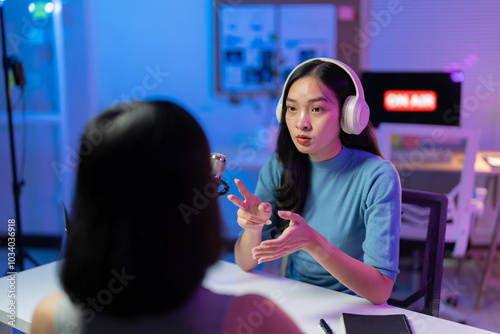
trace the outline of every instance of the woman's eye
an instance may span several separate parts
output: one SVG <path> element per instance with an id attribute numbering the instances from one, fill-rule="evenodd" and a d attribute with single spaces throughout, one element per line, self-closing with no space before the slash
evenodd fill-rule
<path id="1" fill-rule="evenodd" d="M 315 107 L 311 110 L 314 112 L 319 112 L 323 109 L 320 107 Z"/>
<path id="2" fill-rule="evenodd" d="M 290 111 L 295 111 L 296 110 L 294 106 L 287 106 L 287 110 Z"/>

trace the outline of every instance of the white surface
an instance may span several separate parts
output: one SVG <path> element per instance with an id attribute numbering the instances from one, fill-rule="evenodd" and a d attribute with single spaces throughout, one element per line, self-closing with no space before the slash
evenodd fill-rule
<path id="1" fill-rule="evenodd" d="M 303 331 L 308 334 L 323 333 L 319 326 L 319 319 L 324 318 L 335 333 L 341 333 L 340 316 L 342 312 L 366 314 L 392 314 L 403 313 L 407 315 L 415 334 L 423 333 L 436 334 L 448 333 L 459 334 L 487 333 L 491 332 L 476 328 L 386 305 L 374 305 L 364 299 L 311 285 L 260 272 L 245 273 L 233 263 L 221 261 L 208 272 L 204 285 L 215 292 L 237 294 L 257 293 L 266 296 L 271 299 L 286 311 L 296 322 Z"/>
<path id="2" fill-rule="evenodd" d="M 34 309 L 41 300 L 52 293 L 60 290 L 60 284 L 57 276 L 58 262 L 54 262 L 21 272 L 16 274 L 16 308 L 17 316 L 15 329 L 28 333 Z M 8 293 L 9 289 L 9 285 L 7 279 L 10 275 L 0 278 L 0 321 L 7 324 L 10 319 L 7 318 L 8 312 L 7 308 L 9 303 Z M 1 327 L 0 333 L 3 333 Z"/>
<path id="3" fill-rule="evenodd" d="M 415 334 L 424 333 L 435 334 L 450 333 L 456 334 L 493 333 L 488 331 L 479 329 L 445 320 L 385 305 L 374 305 L 364 299 L 311 285 L 260 272 L 245 273 L 233 263 L 221 261 L 210 269 L 205 280 L 204 285 L 216 292 L 239 295 L 250 293 L 256 293 L 266 296 L 271 299 L 286 311 L 296 322 L 305 333 L 323 333 L 318 325 L 320 317 L 325 319 L 336 334 L 340 332 L 340 316 L 342 312 L 366 314 L 390 314 L 403 313 L 407 315 Z M 29 327 L 35 306 L 46 296 L 61 289 L 57 277 L 57 262 L 49 264 L 25 271 L 18 274 L 16 282 L 17 298 L 17 315 L 16 328 L 24 332 L 29 332 Z M 8 285 L 7 276 L 0 279 L 0 322 L 7 323 Z M 7 326 L 3 326 L 0 331 L 4 330 Z"/>

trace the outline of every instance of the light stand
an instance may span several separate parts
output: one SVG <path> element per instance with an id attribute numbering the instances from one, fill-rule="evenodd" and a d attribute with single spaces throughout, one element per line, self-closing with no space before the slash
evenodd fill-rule
<path id="1" fill-rule="evenodd" d="M 0 0 L 0 20 L 1 30 L 2 52 L 2 56 L 4 73 L 5 85 L 6 101 L 8 116 L 8 122 L 10 145 L 13 180 L 13 190 L 15 206 L 15 212 L 16 240 L 15 244 L 16 250 L 16 267 L 18 264 L 21 272 L 24 268 L 24 258 L 28 259 L 38 267 L 38 264 L 31 256 L 23 251 L 23 241 L 21 225 L 19 197 L 21 189 L 24 183 L 23 179 L 19 182 L 17 174 L 17 167 L 14 140 L 14 133 L 12 117 L 12 110 L 10 94 L 9 80 L 8 76 L 10 68 L 14 65 L 19 66 L 19 63 L 13 64 L 12 58 L 7 57 L 6 42 L 4 18 L 3 6 L 4 2 Z M 25 81 L 23 77 L 21 81 Z"/>

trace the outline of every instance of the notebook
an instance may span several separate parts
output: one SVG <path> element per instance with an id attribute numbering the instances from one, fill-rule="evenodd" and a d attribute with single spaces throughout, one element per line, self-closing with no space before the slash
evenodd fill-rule
<path id="1" fill-rule="evenodd" d="M 348 334 L 377 334 L 381 333 L 386 334 L 412 334 L 412 331 L 406 315 L 402 314 L 380 315 L 367 315 L 361 314 L 343 313 L 341 317 L 341 321 L 343 333 Z"/>

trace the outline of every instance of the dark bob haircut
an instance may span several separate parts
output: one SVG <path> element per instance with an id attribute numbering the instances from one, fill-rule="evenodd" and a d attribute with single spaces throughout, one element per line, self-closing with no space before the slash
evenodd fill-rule
<path id="1" fill-rule="evenodd" d="M 61 269 L 61 278 L 64 289 L 76 306 L 92 308 L 88 300 L 97 301 L 103 314 L 125 317 L 156 314 L 175 309 L 188 300 L 195 288 L 201 283 L 207 268 L 216 262 L 221 254 L 222 246 L 220 215 L 217 203 L 217 186 L 210 175 L 209 145 L 203 130 L 194 118 L 179 105 L 164 101 L 126 103 L 107 110 L 89 123 L 81 139 L 80 160 L 65 259 Z"/>

